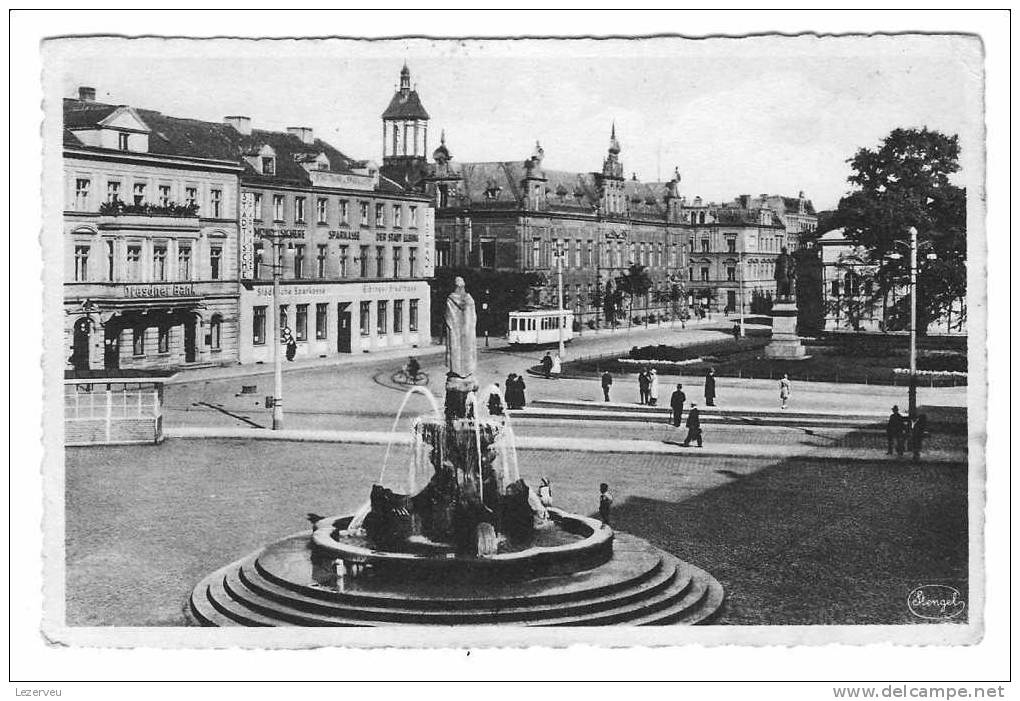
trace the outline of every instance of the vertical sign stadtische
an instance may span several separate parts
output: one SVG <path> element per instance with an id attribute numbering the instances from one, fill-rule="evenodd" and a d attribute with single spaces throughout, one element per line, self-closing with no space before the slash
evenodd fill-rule
<path id="1" fill-rule="evenodd" d="M 255 214 L 254 209 L 255 195 L 251 192 L 242 192 L 240 196 L 239 229 L 239 270 L 241 279 L 252 279 L 254 275 L 254 220 Z"/>

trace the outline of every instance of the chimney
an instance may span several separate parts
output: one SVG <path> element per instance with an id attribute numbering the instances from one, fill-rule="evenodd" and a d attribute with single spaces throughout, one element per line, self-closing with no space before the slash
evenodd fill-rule
<path id="1" fill-rule="evenodd" d="M 231 126 L 239 133 L 243 135 L 251 135 L 251 118 L 247 116 L 235 115 L 224 117 L 224 123 L 225 123 Z"/>
<path id="2" fill-rule="evenodd" d="M 313 129 L 309 127 L 287 127 L 287 133 L 296 136 L 305 144 L 311 144 L 314 142 Z"/>
<path id="3" fill-rule="evenodd" d="M 85 102 L 94 102 L 96 98 L 96 89 L 93 87 L 80 86 L 78 89 L 78 100 Z"/>
<path id="4" fill-rule="evenodd" d="M 749 207 L 750 199 L 750 194 L 741 194 L 738 199 L 741 209 L 746 209 Z"/>

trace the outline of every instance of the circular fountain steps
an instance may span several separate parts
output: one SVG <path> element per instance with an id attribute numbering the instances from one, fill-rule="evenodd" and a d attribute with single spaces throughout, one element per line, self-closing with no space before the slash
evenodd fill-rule
<path id="1" fill-rule="evenodd" d="M 330 584 L 324 566 L 314 563 L 307 533 L 287 538 L 210 575 L 198 585 L 191 596 L 191 611 L 199 624 L 217 626 L 359 626 L 436 624 L 443 625 L 640 625 L 705 622 L 718 612 L 723 600 L 723 589 L 711 575 L 632 536 L 616 532 L 612 560 L 588 570 L 519 581 L 457 582 L 444 578 L 396 581 L 367 574 L 348 580 L 342 592 Z"/>

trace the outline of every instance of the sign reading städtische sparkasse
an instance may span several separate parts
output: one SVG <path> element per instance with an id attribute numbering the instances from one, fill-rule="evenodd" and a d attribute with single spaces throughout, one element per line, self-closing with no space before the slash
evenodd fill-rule
<path id="1" fill-rule="evenodd" d="M 194 283 L 154 283 L 128 284 L 124 286 L 125 298 L 155 298 L 178 297 L 190 297 L 196 295 Z"/>
<path id="2" fill-rule="evenodd" d="M 249 279 L 254 277 L 254 228 L 255 206 L 255 194 L 251 192 L 242 192 L 240 198 L 239 225 L 239 258 L 240 278 Z"/>
<path id="3" fill-rule="evenodd" d="M 434 274 L 434 259 L 433 254 L 435 246 L 434 225 L 434 209 L 431 207 L 426 207 L 424 211 L 424 219 L 425 223 L 423 233 L 422 243 L 423 257 L 423 273 L 425 277 L 432 277 Z"/>

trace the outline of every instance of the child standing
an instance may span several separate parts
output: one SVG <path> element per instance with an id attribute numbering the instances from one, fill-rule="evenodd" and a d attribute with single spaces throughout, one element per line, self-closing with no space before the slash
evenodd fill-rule
<path id="1" fill-rule="evenodd" d="M 613 501 L 613 497 L 609 490 L 609 484 L 602 482 L 599 488 L 599 514 L 602 524 L 609 525 L 610 519 L 610 512 Z"/>

